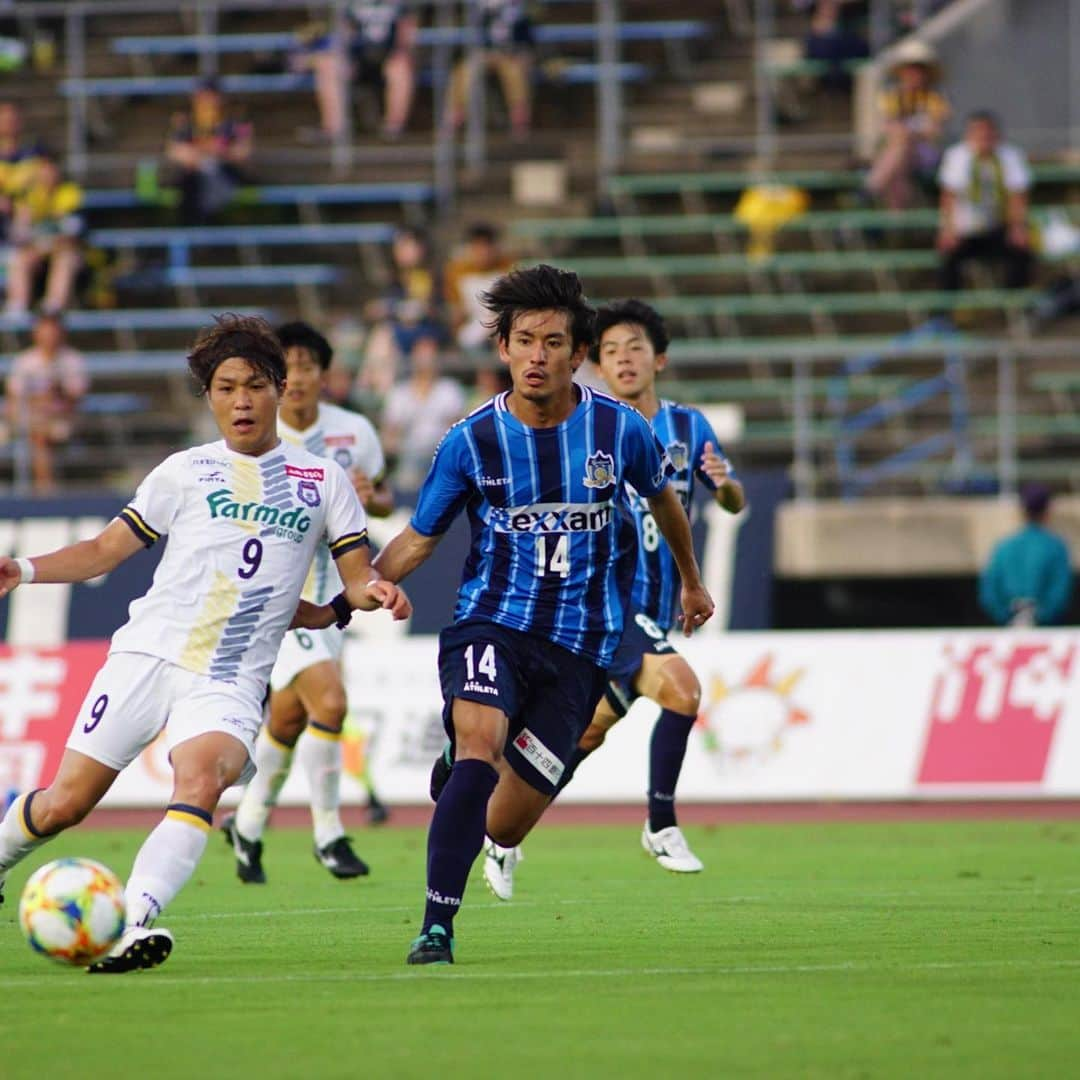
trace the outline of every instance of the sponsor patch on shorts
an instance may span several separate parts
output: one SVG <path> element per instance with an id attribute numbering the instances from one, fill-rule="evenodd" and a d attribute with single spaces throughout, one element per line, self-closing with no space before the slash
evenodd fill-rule
<path id="1" fill-rule="evenodd" d="M 557 785 L 565 769 L 565 765 L 555 754 L 551 752 L 539 738 L 527 728 L 523 728 L 521 732 L 514 738 L 514 744 L 523 757 L 554 785 Z"/>

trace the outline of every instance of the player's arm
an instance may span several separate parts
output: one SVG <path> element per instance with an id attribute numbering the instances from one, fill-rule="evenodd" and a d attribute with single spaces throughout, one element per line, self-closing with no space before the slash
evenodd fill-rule
<path id="1" fill-rule="evenodd" d="M 398 582 L 404 579 L 430 556 L 441 539 L 443 534 L 428 536 L 418 531 L 410 523 L 380 551 L 374 562 L 374 568 L 388 581 Z"/>
<path id="2" fill-rule="evenodd" d="M 355 491 L 369 517 L 383 518 L 389 516 L 393 510 L 393 494 L 384 478 L 375 483 L 366 473 L 358 469 L 352 472 L 350 477 Z"/>
<path id="3" fill-rule="evenodd" d="M 726 457 L 719 453 L 714 443 L 706 440 L 701 459 L 701 470 L 715 486 L 715 501 L 725 510 L 731 513 L 738 513 L 746 506 L 745 493 L 741 483 L 731 472 L 731 467 Z"/>
<path id="4" fill-rule="evenodd" d="M 111 571 L 123 561 L 144 548 L 144 544 L 124 521 L 116 518 L 94 538 L 73 544 L 44 555 L 18 560 L 0 556 L 0 598 L 17 586 L 31 581 L 43 583 L 73 583 L 86 581 Z"/>
<path id="5" fill-rule="evenodd" d="M 648 497 L 649 508 L 672 553 L 680 574 L 682 585 L 681 597 L 682 613 L 680 619 L 687 637 L 713 615 L 714 605 L 703 583 L 693 548 L 689 520 L 673 487 L 668 483 L 657 495 Z"/>
<path id="6" fill-rule="evenodd" d="M 342 629 L 349 623 L 353 611 L 389 610 L 396 621 L 404 620 L 412 614 L 412 606 L 405 592 L 389 581 L 383 579 L 370 562 L 368 546 L 366 540 L 335 558 L 336 566 L 345 588 L 327 604 L 319 605 L 301 599 L 289 628 L 324 629 L 335 624 Z"/>

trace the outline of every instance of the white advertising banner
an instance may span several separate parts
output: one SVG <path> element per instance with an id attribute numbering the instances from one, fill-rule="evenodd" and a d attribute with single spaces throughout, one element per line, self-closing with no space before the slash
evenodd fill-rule
<path id="1" fill-rule="evenodd" d="M 698 674 L 703 688 L 700 716 L 691 734 L 678 792 L 683 801 L 1080 796 L 1080 635 L 1074 630 L 1054 631 L 948 631 L 849 633 L 744 633 L 677 643 Z M 350 640 L 344 657 L 351 711 L 344 743 L 346 801 L 365 801 L 361 775 L 370 774 L 384 802 L 413 803 L 426 800 L 430 766 L 444 743 L 434 638 Z M 0 795 L 51 780 L 76 709 L 105 651 L 105 643 L 91 642 L 56 649 L 0 648 Z M 604 747 L 585 762 L 562 798 L 568 801 L 638 801 L 646 790 L 649 740 L 657 707 L 642 700 L 610 734 Z M 163 805 L 169 797 L 171 776 L 161 746 L 155 743 L 118 779 L 105 805 Z M 285 803 L 305 801 L 303 780 L 294 775 L 282 795 Z"/>

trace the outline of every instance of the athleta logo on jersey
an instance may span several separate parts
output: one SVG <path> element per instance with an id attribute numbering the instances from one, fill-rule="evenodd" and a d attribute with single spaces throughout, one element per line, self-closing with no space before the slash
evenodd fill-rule
<path id="1" fill-rule="evenodd" d="M 570 504 L 566 503 L 544 503 L 521 507 L 492 508 L 489 521 L 490 527 L 501 533 L 531 533 L 535 534 L 603 531 L 612 521 L 613 505 L 610 501 L 599 503 Z"/>
<path id="2" fill-rule="evenodd" d="M 239 503 L 228 489 L 220 489 L 207 494 L 207 501 L 212 517 L 262 524 L 275 530 L 276 535 L 300 543 L 311 526 L 311 519 L 301 506 L 284 510 L 259 502 Z"/>

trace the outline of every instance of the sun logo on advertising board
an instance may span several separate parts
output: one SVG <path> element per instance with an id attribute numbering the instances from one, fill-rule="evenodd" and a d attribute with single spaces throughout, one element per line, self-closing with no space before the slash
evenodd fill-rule
<path id="1" fill-rule="evenodd" d="M 699 718 L 705 748 L 718 770 L 750 767 L 763 763 L 780 752 L 792 730 L 810 722 L 810 715 L 791 699 L 804 672 L 801 668 L 781 676 L 773 674 L 774 657 L 767 653 L 740 682 L 730 685 L 719 675 L 712 678 L 707 705 Z"/>

